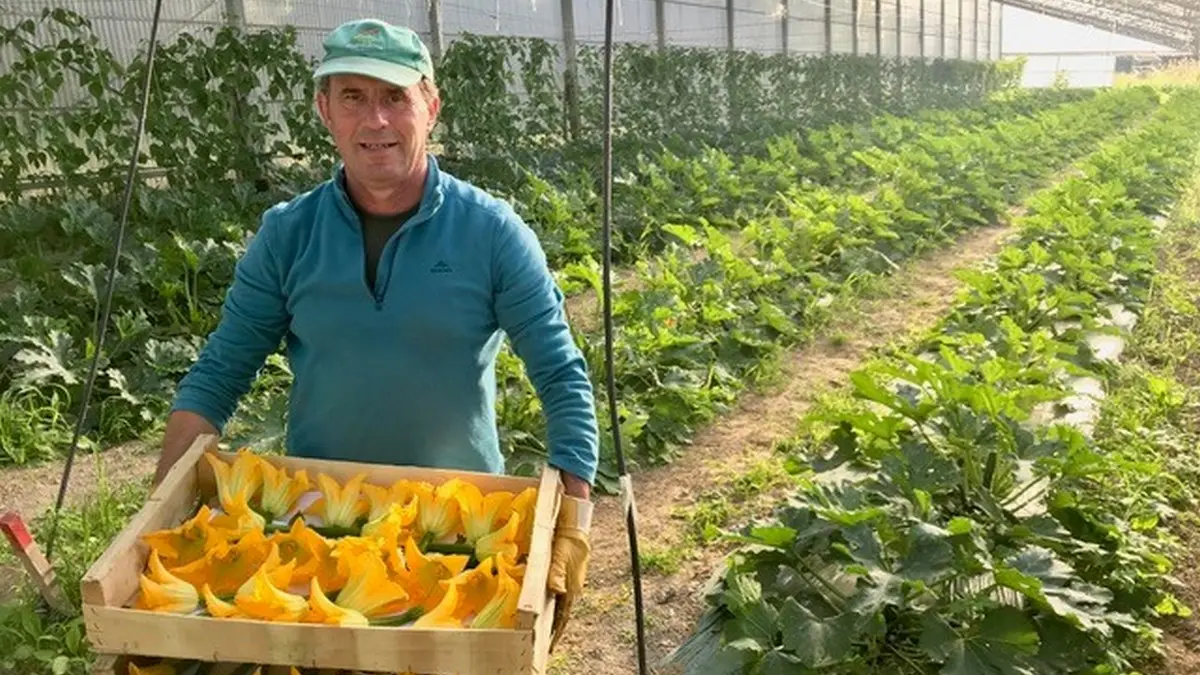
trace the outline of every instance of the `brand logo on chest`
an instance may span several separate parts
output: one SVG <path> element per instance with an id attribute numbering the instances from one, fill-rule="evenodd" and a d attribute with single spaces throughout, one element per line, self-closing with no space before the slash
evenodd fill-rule
<path id="1" fill-rule="evenodd" d="M 447 274 L 453 272 L 453 268 L 443 260 L 439 260 L 430 268 L 430 272 L 434 274 Z"/>

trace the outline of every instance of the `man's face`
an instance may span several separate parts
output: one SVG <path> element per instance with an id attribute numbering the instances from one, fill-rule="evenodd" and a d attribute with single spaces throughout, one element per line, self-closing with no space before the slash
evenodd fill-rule
<path id="1" fill-rule="evenodd" d="M 330 132 L 348 171 L 362 181 L 379 184 L 401 182 L 416 175 L 424 159 L 428 136 L 436 120 L 439 104 L 437 99 L 427 103 L 417 84 L 405 89 L 370 77 L 354 75 L 335 75 L 330 77 L 328 94 L 318 94 L 317 104 L 322 118 Z"/>

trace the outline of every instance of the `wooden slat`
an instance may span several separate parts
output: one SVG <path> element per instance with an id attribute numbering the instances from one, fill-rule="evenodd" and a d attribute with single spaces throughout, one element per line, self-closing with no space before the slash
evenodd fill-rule
<path id="1" fill-rule="evenodd" d="M 546 593 L 544 605 L 534 627 L 534 656 L 531 672 L 535 675 L 545 675 L 549 664 L 551 633 L 557 599 L 557 595 L 553 593 Z"/>
<path id="2" fill-rule="evenodd" d="M 518 492 L 538 485 L 538 479 L 515 476 L 465 472 L 445 469 L 348 462 L 298 457 L 270 455 L 266 458 L 274 465 L 283 467 L 290 473 L 303 469 L 307 470 L 310 480 L 315 481 L 317 473 L 324 473 L 342 484 L 362 472 L 368 472 L 367 482 L 386 487 L 401 479 L 424 481 L 437 485 L 456 477 L 467 478 L 484 492 L 501 491 Z M 211 465 L 206 461 L 199 464 L 199 490 L 205 499 L 215 494 L 215 480 Z M 227 463 L 236 460 L 236 453 L 215 450 L 216 455 Z"/>
<path id="3" fill-rule="evenodd" d="M 140 541 L 141 535 L 157 530 L 177 526 L 193 515 L 196 509 L 197 473 L 198 461 L 210 447 L 215 447 L 216 436 L 200 436 L 172 468 L 151 496 L 126 527 L 89 569 L 81 581 L 81 595 L 84 604 L 112 606 L 116 607 L 126 605 L 137 591 L 139 575 L 145 568 L 149 549 Z"/>
<path id="4" fill-rule="evenodd" d="M 543 471 L 538 492 L 530 549 L 526 562 L 526 574 L 518 604 L 518 620 L 521 628 L 532 629 L 545 604 L 546 588 L 555 528 L 561 501 L 561 472 L 548 464 Z"/>
<path id="5" fill-rule="evenodd" d="M 533 635 L 532 631 L 473 629 L 423 629 L 384 627 L 343 627 L 309 624 L 267 622 L 165 614 L 101 606 L 84 606 L 84 618 L 93 647 L 101 653 L 131 653 L 159 657 L 349 669 L 391 672 L 410 671 L 427 675 L 529 675 L 533 661 Z"/>

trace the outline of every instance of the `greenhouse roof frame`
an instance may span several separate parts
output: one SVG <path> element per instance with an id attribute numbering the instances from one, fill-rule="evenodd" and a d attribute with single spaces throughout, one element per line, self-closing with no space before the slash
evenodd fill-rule
<path id="1" fill-rule="evenodd" d="M 1143 40 L 1180 50 L 1200 54 L 1200 0 L 1003 0 L 1004 4 Z"/>

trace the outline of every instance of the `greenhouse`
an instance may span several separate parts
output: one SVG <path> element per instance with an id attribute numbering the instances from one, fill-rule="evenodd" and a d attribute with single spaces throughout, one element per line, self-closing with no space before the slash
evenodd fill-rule
<path id="1" fill-rule="evenodd" d="M 1200 16 L 1199 0 L 0 0 L 0 532 L 0 675 L 356 675 L 1180 675 L 1200 673 Z"/>

